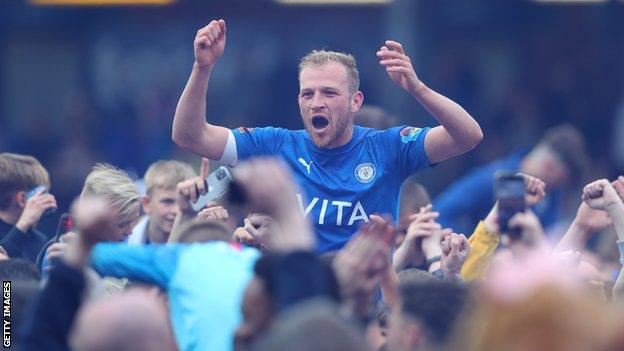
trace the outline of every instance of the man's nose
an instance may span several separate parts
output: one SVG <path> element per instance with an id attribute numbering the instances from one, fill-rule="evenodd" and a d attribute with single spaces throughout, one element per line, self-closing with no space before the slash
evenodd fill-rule
<path id="1" fill-rule="evenodd" d="M 323 98 L 322 94 L 315 94 L 312 100 L 311 108 L 314 110 L 319 110 L 324 108 L 325 106 L 325 101 Z"/>

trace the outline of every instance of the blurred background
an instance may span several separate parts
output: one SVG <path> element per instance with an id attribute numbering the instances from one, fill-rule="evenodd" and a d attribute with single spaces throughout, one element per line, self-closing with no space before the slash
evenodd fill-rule
<path id="1" fill-rule="evenodd" d="M 593 160 L 594 177 L 620 175 L 624 166 L 624 1 L 436 0 L 371 1 L 379 4 L 304 5 L 286 4 L 272 0 L 151 0 L 156 4 L 114 5 L 102 5 L 106 0 L 3 0 L 0 4 L 0 150 L 30 154 L 40 159 L 52 176 L 52 190 L 63 209 L 80 190 L 85 176 L 95 162 L 110 162 L 141 177 L 149 164 L 157 159 L 178 158 L 198 164 L 200 159 L 176 147 L 170 137 L 174 110 L 193 63 L 192 43 L 197 30 L 215 18 L 226 18 L 228 29 L 227 47 L 214 72 L 208 94 L 209 121 L 229 127 L 270 125 L 302 129 L 297 102 L 297 60 L 311 49 L 325 48 L 353 53 L 358 61 L 365 101 L 384 108 L 400 117 L 401 123 L 427 127 L 436 123 L 421 107 L 388 79 L 385 72 L 378 64 L 375 53 L 386 38 L 402 41 L 421 79 L 432 88 L 460 103 L 480 122 L 486 137 L 476 150 L 418 175 L 434 196 L 468 170 L 523 147 L 531 147 L 548 127 L 565 121 L 580 127 L 587 138 Z"/>

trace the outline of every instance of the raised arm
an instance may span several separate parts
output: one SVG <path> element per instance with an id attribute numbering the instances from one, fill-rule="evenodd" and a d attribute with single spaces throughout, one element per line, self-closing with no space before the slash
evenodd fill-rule
<path id="1" fill-rule="evenodd" d="M 221 159 L 228 139 L 228 128 L 212 125 L 206 122 L 206 96 L 210 75 L 218 58 L 223 54 L 226 41 L 226 31 L 225 20 L 212 21 L 205 27 L 199 30 L 194 41 L 194 48 L 195 62 L 190 77 L 177 105 L 173 122 L 172 137 L 173 141 L 182 148 L 204 157 L 215 160 Z"/>
<path id="2" fill-rule="evenodd" d="M 376 54 L 380 59 L 380 64 L 386 67 L 386 71 L 392 80 L 415 98 L 441 125 L 432 129 L 427 135 L 425 141 L 425 149 L 430 162 L 437 163 L 471 150 L 482 140 L 483 134 L 479 125 L 474 118 L 457 103 L 427 87 L 417 76 L 409 58 L 405 53 L 401 44 L 388 39 Z"/>

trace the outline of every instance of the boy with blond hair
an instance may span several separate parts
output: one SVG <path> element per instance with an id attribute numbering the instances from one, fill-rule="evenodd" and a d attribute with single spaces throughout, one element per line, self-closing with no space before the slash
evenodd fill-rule
<path id="1" fill-rule="evenodd" d="M 183 162 L 172 160 L 160 160 L 150 165 L 144 176 L 144 180 L 146 192 L 141 201 L 143 209 L 146 215 L 138 222 L 128 240 L 128 245 L 139 245 L 153 243 L 166 243 L 171 232 L 178 210 L 178 206 L 176 202 L 177 191 L 176 187 L 178 183 L 195 177 L 196 175 L 191 166 Z"/>

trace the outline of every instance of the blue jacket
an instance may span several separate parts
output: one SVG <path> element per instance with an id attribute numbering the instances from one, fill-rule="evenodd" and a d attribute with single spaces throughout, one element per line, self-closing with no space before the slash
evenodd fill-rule
<path id="1" fill-rule="evenodd" d="M 200 244 L 184 245 L 180 244 L 172 245 L 131 246 L 111 243 L 97 245 L 92 252 L 92 266 L 101 276 L 123 277 L 156 285 L 167 292 L 173 329 L 180 350 L 232 350 L 234 331 L 241 321 L 241 308 L 243 293 L 253 274 L 253 267 L 260 254 L 256 249 L 244 248 L 226 242 L 212 242 Z"/>

